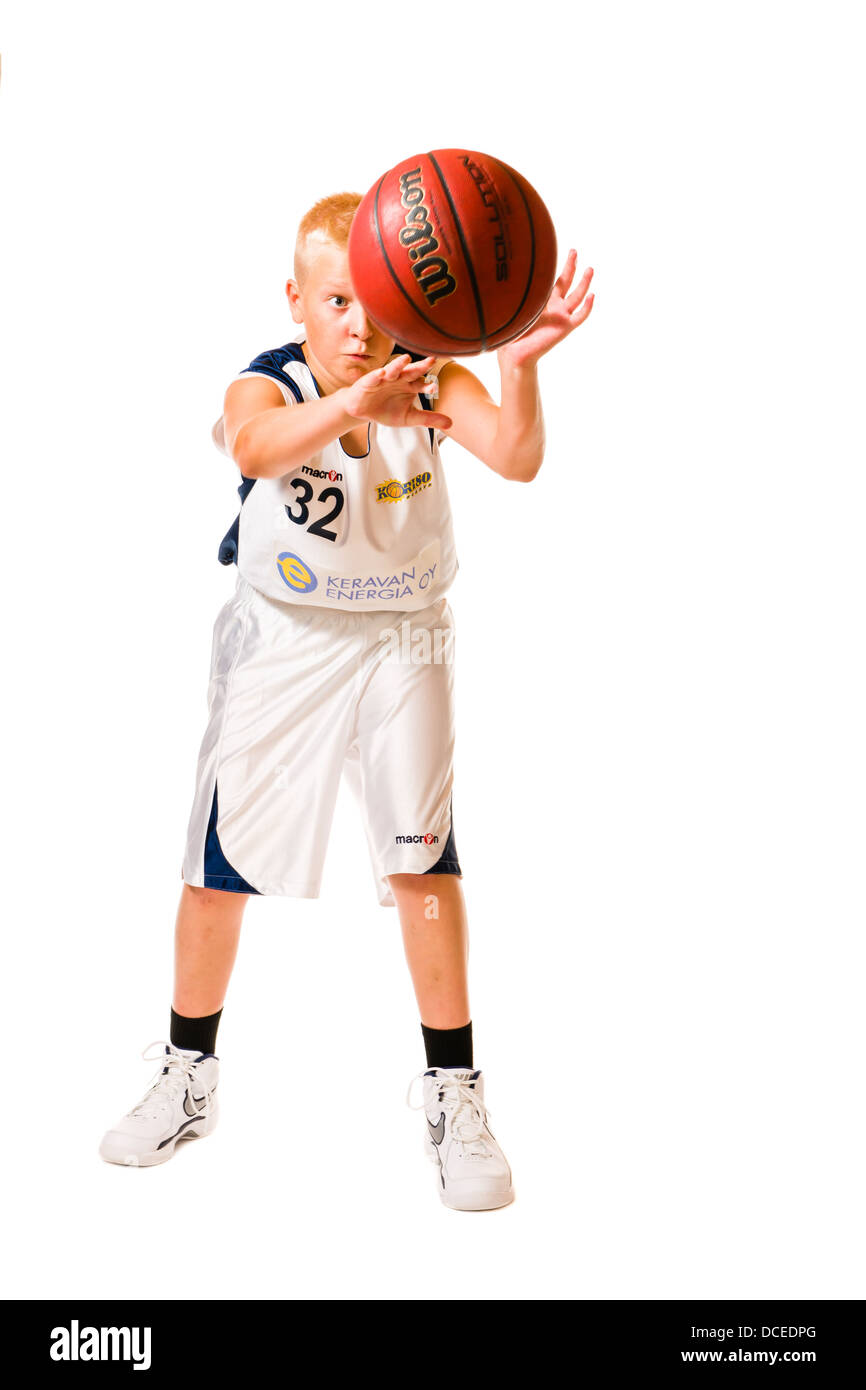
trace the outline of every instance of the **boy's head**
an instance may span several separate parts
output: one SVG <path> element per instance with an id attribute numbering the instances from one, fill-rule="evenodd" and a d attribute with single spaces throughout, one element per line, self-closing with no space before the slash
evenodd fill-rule
<path id="1" fill-rule="evenodd" d="M 322 391 L 332 391 L 355 382 L 358 377 L 387 363 L 396 345 L 367 315 L 352 287 L 348 264 L 348 242 L 352 221 L 363 196 L 357 193 L 340 193 L 321 199 L 304 215 L 298 229 L 294 258 L 294 277 L 287 280 L 286 291 L 293 320 L 305 326 L 304 354 Z"/>

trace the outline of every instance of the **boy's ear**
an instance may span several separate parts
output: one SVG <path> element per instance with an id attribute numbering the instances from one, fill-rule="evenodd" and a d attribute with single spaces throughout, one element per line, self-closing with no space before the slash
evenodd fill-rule
<path id="1" fill-rule="evenodd" d="M 287 296 L 293 320 L 297 323 L 303 323 L 304 319 L 297 282 L 293 279 L 289 278 L 286 283 L 285 289 Z"/>

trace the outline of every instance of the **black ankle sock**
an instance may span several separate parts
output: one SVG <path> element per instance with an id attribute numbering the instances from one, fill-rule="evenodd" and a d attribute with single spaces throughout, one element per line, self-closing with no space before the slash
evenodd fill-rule
<path id="1" fill-rule="evenodd" d="M 214 1053 L 218 1028 L 222 1009 L 211 1015 L 191 1018 L 180 1015 L 171 1007 L 170 1040 L 175 1047 L 186 1050 L 195 1050 L 205 1053 Z"/>
<path id="2" fill-rule="evenodd" d="M 421 1028 L 424 1040 L 428 1068 L 438 1067 L 445 1068 L 460 1067 L 473 1068 L 472 1020 L 466 1026 L 450 1029 L 433 1029 L 421 1023 Z"/>

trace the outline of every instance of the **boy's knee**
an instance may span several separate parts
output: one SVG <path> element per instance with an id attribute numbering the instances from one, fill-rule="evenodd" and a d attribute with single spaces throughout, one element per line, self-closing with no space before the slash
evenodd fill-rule
<path id="1" fill-rule="evenodd" d="M 216 890 L 211 889 L 203 886 L 191 884 L 184 882 L 184 892 L 190 895 L 199 901 L 203 901 L 216 896 Z"/>
<path id="2" fill-rule="evenodd" d="M 458 878 L 458 875 L 444 875 L 440 873 L 420 873 L 402 872 L 402 873 L 387 875 L 393 894 L 404 894 L 418 897 L 435 896 L 447 891 L 447 882 L 450 877 Z"/>
<path id="3" fill-rule="evenodd" d="M 190 895 L 191 899 L 195 901 L 198 906 L 206 907 L 212 905 L 223 904 L 230 900 L 249 896 L 224 890 L 219 890 L 204 886 L 195 885 L 184 882 L 183 889 L 184 893 Z"/>

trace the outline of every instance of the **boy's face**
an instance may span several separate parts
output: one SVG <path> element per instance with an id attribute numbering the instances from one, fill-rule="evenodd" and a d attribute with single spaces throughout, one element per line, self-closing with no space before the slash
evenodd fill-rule
<path id="1" fill-rule="evenodd" d="M 306 325 L 305 355 L 321 389 L 331 391 L 354 383 L 360 376 L 385 364 L 393 353 L 395 343 L 370 319 L 353 289 L 349 272 L 347 249 L 326 242 L 317 247 L 311 259 L 302 291 L 293 279 L 287 280 L 286 291 L 294 321 Z"/>

